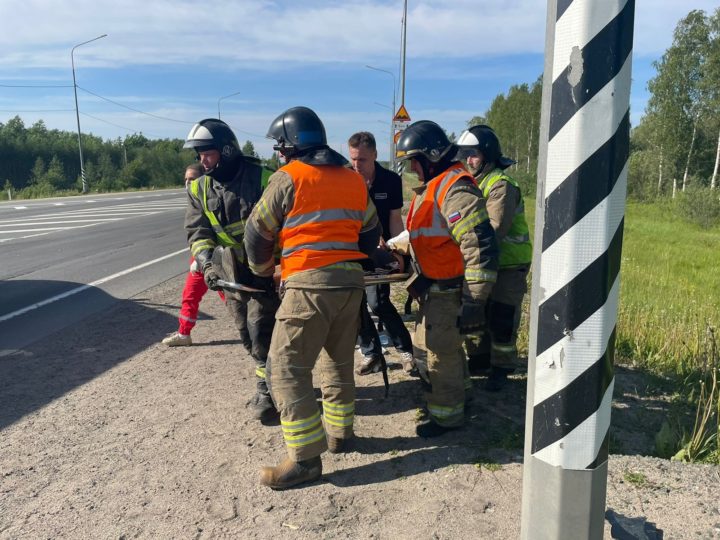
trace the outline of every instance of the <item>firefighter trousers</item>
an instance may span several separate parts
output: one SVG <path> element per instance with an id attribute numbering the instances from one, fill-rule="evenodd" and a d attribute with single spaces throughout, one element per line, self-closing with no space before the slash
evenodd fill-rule
<path id="1" fill-rule="evenodd" d="M 527 276 L 529 268 L 525 267 L 502 269 L 498 272 L 498 276 L 487 303 L 486 319 L 487 323 L 485 330 L 466 336 L 465 342 L 468 358 L 471 363 L 486 364 L 488 359 L 491 366 L 514 369 L 518 367 L 517 350 L 517 341 L 523 298 L 527 291 Z"/>
<path id="2" fill-rule="evenodd" d="M 281 416 L 281 426 L 289 457 L 295 461 L 302 461 L 318 456 L 327 449 L 326 433 L 336 438 L 349 439 L 353 433 L 355 390 L 353 367 L 354 363 L 354 347 L 358 333 L 363 289 L 303 289 L 291 288 L 286 290 L 276 316 L 270 352 L 272 360 L 269 371 L 272 395 Z M 316 401 L 313 384 L 313 370 L 317 361 L 322 398 L 322 418 Z"/>
<path id="3" fill-rule="evenodd" d="M 461 304 L 461 288 L 440 290 L 434 284 L 421 301 L 415 332 L 415 354 L 420 364 L 426 364 L 431 388 L 426 394 L 428 412 L 432 420 L 441 425 L 450 427 L 462 425 L 464 421 L 464 413 L 466 369 L 465 359 L 462 350 L 462 337 L 457 326 L 457 319 Z"/>
<path id="4" fill-rule="evenodd" d="M 254 293 L 244 292 L 228 294 L 226 300 L 228 308 L 240 333 L 242 344 L 253 359 L 255 364 L 255 371 L 258 393 L 267 394 L 266 374 L 270 345 L 275 319 L 275 315 L 279 305 L 279 299 L 276 293 L 272 291 L 267 293 Z"/>

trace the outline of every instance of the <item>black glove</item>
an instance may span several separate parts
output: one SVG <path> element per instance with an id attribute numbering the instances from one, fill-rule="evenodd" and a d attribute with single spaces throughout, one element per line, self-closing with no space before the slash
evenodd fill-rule
<path id="1" fill-rule="evenodd" d="M 259 289 L 269 293 L 275 291 L 275 284 L 274 280 L 272 276 L 264 277 L 254 275 L 249 286 Z"/>
<path id="2" fill-rule="evenodd" d="M 481 330 L 485 325 L 485 302 L 473 300 L 468 298 L 463 298 L 457 321 L 457 326 L 462 334 L 469 334 Z"/>
<path id="3" fill-rule="evenodd" d="M 207 284 L 208 288 L 214 291 L 223 290 L 217 283 L 218 280 L 221 279 L 219 275 L 213 268 L 213 264 L 209 262 L 204 265 L 202 270 L 205 282 Z"/>

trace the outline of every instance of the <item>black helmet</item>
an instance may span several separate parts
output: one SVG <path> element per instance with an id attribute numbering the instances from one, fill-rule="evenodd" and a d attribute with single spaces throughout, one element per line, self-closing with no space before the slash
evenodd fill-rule
<path id="1" fill-rule="evenodd" d="M 267 137 L 275 140 L 277 144 L 272 148 L 288 157 L 293 156 L 308 149 L 326 146 L 327 142 L 325 129 L 322 122 L 315 112 L 307 107 L 300 106 L 288 109 L 272 122 L 267 133 Z"/>
<path id="2" fill-rule="evenodd" d="M 191 129 L 182 148 L 192 148 L 198 153 L 210 150 L 217 150 L 221 155 L 221 161 L 229 161 L 239 156 L 243 155 L 236 137 L 233 132 L 227 124 L 221 120 L 212 118 L 202 120 L 194 125 Z"/>
<path id="3" fill-rule="evenodd" d="M 462 132 L 456 143 L 459 148 L 456 157 L 458 159 L 463 159 L 473 155 L 477 152 L 481 152 L 484 158 L 483 163 L 496 163 L 500 168 L 505 169 L 516 162 L 512 159 L 502 156 L 499 140 L 493 129 L 489 126 L 485 125 L 476 125 Z"/>
<path id="4" fill-rule="evenodd" d="M 448 138 L 445 132 L 439 125 L 434 122 L 426 120 L 422 120 L 414 123 L 407 127 L 402 133 L 396 145 L 396 159 L 400 161 L 416 158 L 422 156 L 432 163 L 438 163 L 448 152 L 454 146 Z"/>

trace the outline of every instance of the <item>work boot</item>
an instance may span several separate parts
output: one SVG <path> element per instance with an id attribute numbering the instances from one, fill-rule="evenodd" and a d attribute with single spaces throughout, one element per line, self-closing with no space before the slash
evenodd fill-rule
<path id="1" fill-rule="evenodd" d="M 486 375 L 491 368 L 490 357 L 489 352 L 484 354 L 474 355 L 468 357 L 468 367 L 470 375 Z"/>
<path id="2" fill-rule="evenodd" d="M 184 346 L 188 346 L 192 345 L 192 340 L 190 335 L 181 334 L 181 333 L 177 331 L 170 334 L 163 339 L 161 343 L 170 347 Z"/>
<path id="3" fill-rule="evenodd" d="M 260 483 L 273 489 L 278 490 L 286 489 L 303 483 L 315 481 L 321 477 L 322 473 L 322 462 L 320 456 L 318 456 L 307 460 L 296 462 L 289 457 L 277 466 L 273 467 L 262 467 L 260 474 Z"/>
<path id="4" fill-rule="evenodd" d="M 504 388 L 507 383 L 508 375 L 514 372 L 514 369 L 510 368 L 505 368 L 493 366 L 484 388 L 489 392 L 498 392 Z"/>
<path id="5" fill-rule="evenodd" d="M 382 367 L 382 363 L 380 355 L 366 355 L 363 359 L 360 365 L 355 371 L 356 374 L 361 375 L 367 375 L 379 372 Z"/>
<path id="6" fill-rule="evenodd" d="M 346 452 L 348 449 L 350 438 L 339 438 L 327 435 L 328 451 L 331 453 L 336 454 Z"/>
<path id="7" fill-rule="evenodd" d="M 263 393 L 258 391 L 251 404 L 254 418 L 260 421 L 263 425 L 276 425 L 279 418 L 279 413 L 274 405 L 269 393 Z"/>
<path id="8" fill-rule="evenodd" d="M 458 426 L 449 427 L 438 424 L 430 419 L 428 419 L 421 422 L 416 425 L 416 433 L 419 437 L 426 438 L 433 438 L 444 434 L 450 431 L 461 428 Z"/>
<path id="9" fill-rule="evenodd" d="M 418 376 L 418 369 L 416 365 L 415 360 L 411 352 L 401 352 L 400 356 L 402 367 L 406 374 L 413 376 Z"/>

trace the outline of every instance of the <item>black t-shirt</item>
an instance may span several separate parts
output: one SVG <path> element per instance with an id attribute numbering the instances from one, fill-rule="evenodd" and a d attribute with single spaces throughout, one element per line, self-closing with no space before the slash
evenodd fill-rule
<path id="1" fill-rule="evenodd" d="M 383 229 L 382 237 L 386 240 L 391 238 L 389 223 L 390 210 L 401 209 L 403 205 L 402 185 L 401 178 L 395 173 L 383 167 L 376 162 L 375 165 L 375 177 L 372 185 L 369 190 L 370 196 L 377 210 L 379 219 Z"/>

